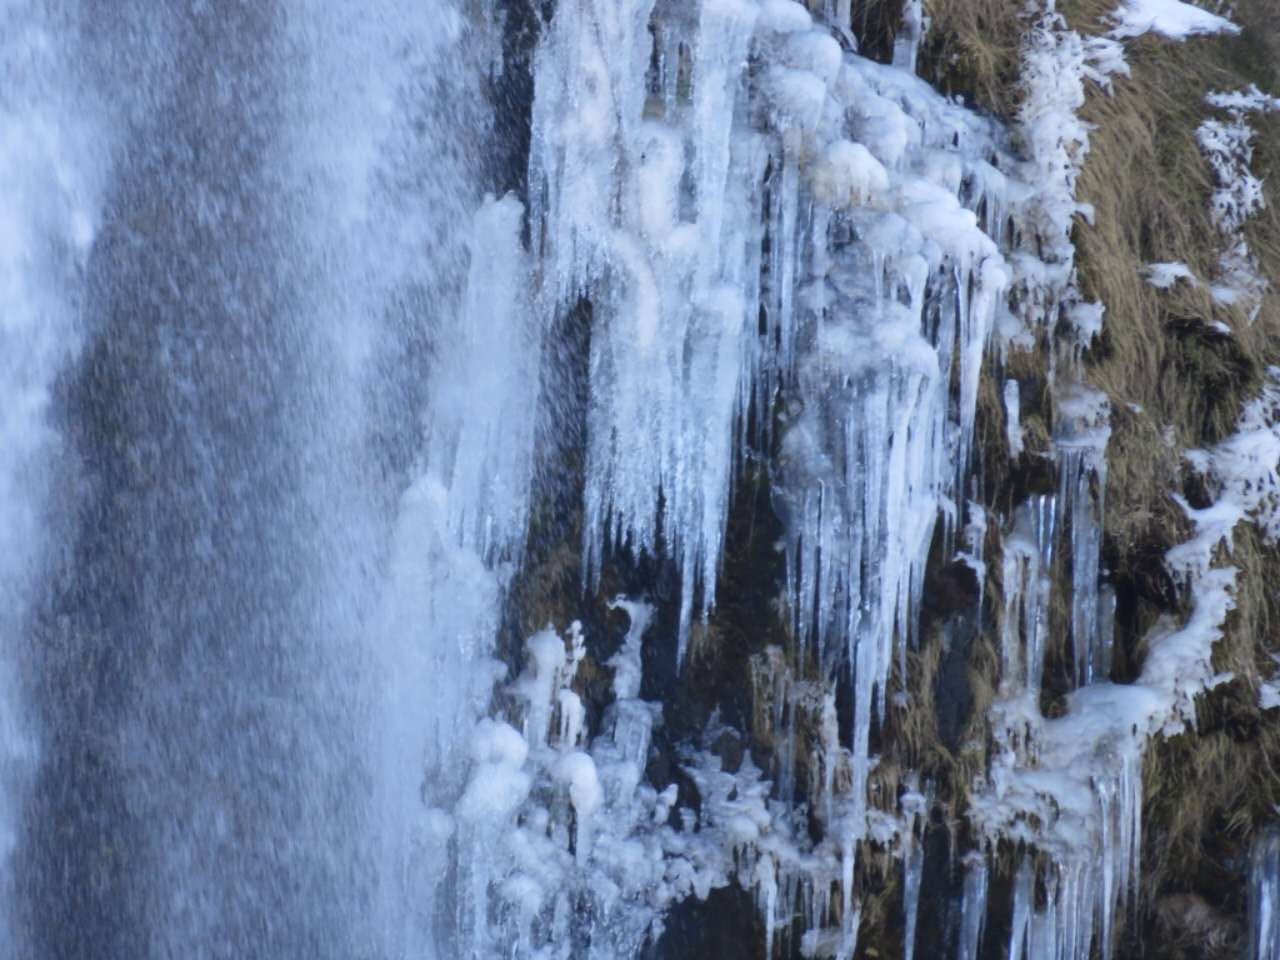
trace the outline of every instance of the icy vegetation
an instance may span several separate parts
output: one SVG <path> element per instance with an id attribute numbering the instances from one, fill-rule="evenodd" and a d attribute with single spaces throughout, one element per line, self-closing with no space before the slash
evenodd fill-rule
<path id="1" fill-rule="evenodd" d="M 1257 263 L 1242 232 L 1245 222 L 1265 207 L 1261 183 L 1251 171 L 1254 132 L 1246 120 L 1250 114 L 1280 109 L 1280 100 L 1263 95 L 1255 86 L 1246 90 L 1227 93 L 1216 92 L 1206 96 L 1206 102 L 1228 119 L 1208 119 L 1197 129 L 1197 139 L 1215 175 L 1218 185 L 1211 199 L 1210 214 L 1224 244 L 1211 290 L 1216 301 L 1228 305 L 1239 305 L 1248 312 L 1250 320 L 1255 318 L 1268 283 L 1259 273 Z"/>

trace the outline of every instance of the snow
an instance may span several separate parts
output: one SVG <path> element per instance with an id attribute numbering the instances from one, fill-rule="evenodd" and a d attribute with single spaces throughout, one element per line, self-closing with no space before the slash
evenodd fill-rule
<path id="1" fill-rule="evenodd" d="M 1265 710 L 1280 708 L 1280 684 L 1273 681 L 1260 683 L 1258 701 L 1260 709 Z"/>
<path id="2" fill-rule="evenodd" d="M 1186 264 L 1179 262 L 1161 262 L 1148 264 L 1142 270 L 1143 275 L 1149 284 L 1158 289 L 1165 290 L 1171 288 L 1180 280 L 1186 281 L 1192 287 L 1198 286 L 1199 282 L 1191 270 Z"/>
<path id="3" fill-rule="evenodd" d="M 1181 0 L 1125 0 L 1112 16 L 1116 24 L 1110 35 L 1118 39 L 1132 39 L 1153 31 L 1172 40 L 1185 40 L 1190 37 L 1223 33 L 1235 34 L 1240 32 L 1240 28 L 1228 19 Z"/>
<path id="4" fill-rule="evenodd" d="M 1280 368 L 1268 368 L 1266 381 L 1258 396 L 1245 406 L 1233 434 L 1211 450 L 1187 450 L 1186 459 L 1216 493 L 1216 499 L 1205 508 L 1193 508 L 1179 496 L 1174 497 L 1192 522 L 1194 533 L 1191 539 L 1173 549 L 1168 557 L 1171 568 L 1188 582 L 1193 582 L 1210 568 L 1219 546 L 1225 546 L 1229 554 L 1235 525 L 1245 519 L 1255 523 L 1269 543 L 1280 541 Z"/>

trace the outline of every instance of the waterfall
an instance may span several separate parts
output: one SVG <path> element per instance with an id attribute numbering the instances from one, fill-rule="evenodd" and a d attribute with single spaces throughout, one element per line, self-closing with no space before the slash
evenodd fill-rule
<path id="1" fill-rule="evenodd" d="M 1081 960 L 1121 956 L 1143 894 L 1144 767 L 1154 741 L 1196 728 L 1198 696 L 1231 680 L 1212 660 L 1238 599 L 1237 524 L 1251 523 L 1267 548 L 1280 539 L 1280 368 L 1268 369 L 1228 433 L 1184 457 L 1188 487 L 1168 491 L 1190 535 L 1159 559 L 1182 614 L 1127 639 L 1107 554 L 1109 471 L 1123 413 L 1089 375 L 1110 314 L 1086 295 L 1074 232 L 1095 213 L 1075 195 L 1091 146 L 1086 97 L 1111 95 L 1137 21 L 1091 37 L 1043 0 L 1020 5 L 1017 106 L 1000 118 L 928 83 L 932 6 L 837 0 L 116 0 L 0 0 L 0 878 L 0 952 L 17 957 L 617 960 L 691 955 L 698 930 L 778 960 L 884 955 L 866 928 L 891 929 L 904 955 Z M 1243 231 L 1263 204 L 1246 117 L 1276 109 L 1256 88 L 1207 101 L 1230 116 L 1198 131 L 1218 182 L 1219 300 L 1260 310 L 1268 286 Z M 1254 955 L 1275 955 L 1277 839 L 1256 838 L 1246 871 Z M 1184 264 L 1151 264 L 1164 287 L 1193 276 Z M 1204 13 L 1191 35 L 1234 28 Z M 931 751 L 958 758 L 939 779 Z"/>
<path id="2" fill-rule="evenodd" d="M 408 810 L 433 762 L 448 766 L 447 736 L 422 678 L 462 658 L 441 689 L 464 690 L 472 642 L 488 648 L 497 607 L 484 560 L 473 599 L 454 593 L 454 615 L 423 622 L 424 589 L 444 608 L 445 580 L 463 573 L 452 546 L 457 518 L 433 500 L 431 482 L 411 483 L 425 454 L 426 382 L 445 392 L 452 365 L 441 347 L 464 322 L 470 223 L 487 176 L 469 157 L 487 122 L 479 88 L 489 47 L 466 10 L 393 1 L 358 10 L 291 3 L 120 3 L 109 14 L 78 3 L 5 5 L 3 320 L 3 530 L 5 791 L 3 813 L 8 956 L 423 956 L 422 855 L 434 873 L 429 812 Z M 469 602 L 475 638 L 455 635 Z"/>
<path id="3" fill-rule="evenodd" d="M 26 681 L 31 625 L 38 618 L 39 583 L 57 557 L 56 541 L 64 526 L 62 498 L 69 494 L 70 482 L 58 466 L 65 443 L 55 424 L 55 391 L 58 378 L 76 358 L 85 334 L 77 312 L 84 293 L 84 271 L 99 224 L 100 193 L 108 155 L 92 109 L 94 99 L 72 67 L 77 50 L 60 35 L 70 25 L 31 4 L 12 2 L 0 6 L 0 66 L 7 80 L 0 96 L 0 176 L 7 197 L 0 218 L 0 572 L 0 820 L 0 873 L 4 878 L 0 908 L 0 951 L 17 956 L 23 943 L 14 901 L 22 887 L 13 858 L 24 837 L 24 806 L 39 760 L 39 737 L 33 713 L 37 705 Z"/>

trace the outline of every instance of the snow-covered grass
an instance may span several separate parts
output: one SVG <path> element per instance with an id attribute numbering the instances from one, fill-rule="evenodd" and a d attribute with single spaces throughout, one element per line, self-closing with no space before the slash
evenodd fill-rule
<path id="1" fill-rule="evenodd" d="M 1184 40 L 1190 37 L 1223 33 L 1238 33 L 1241 28 L 1226 18 L 1182 0 L 1124 0 L 1114 14 L 1115 26 L 1111 34 L 1118 39 L 1131 39 L 1153 31 L 1171 40 Z"/>

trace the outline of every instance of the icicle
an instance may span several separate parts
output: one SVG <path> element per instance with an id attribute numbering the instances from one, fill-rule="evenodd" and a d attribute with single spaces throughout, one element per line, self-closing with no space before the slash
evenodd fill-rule
<path id="1" fill-rule="evenodd" d="M 959 941 L 958 960 L 978 960 L 983 930 L 987 911 L 988 873 L 986 857 L 976 852 L 966 856 L 963 901 Z"/>
<path id="2" fill-rule="evenodd" d="M 579 295 L 590 298 L 594 307 L 583 544 L 585 578 L 594 585 L 605 549 L 618 542 L 651 554 L 661 547 L 680 564 L 682 591 L 677 652 L 682 662 L 694 614 L 712 607 L 735 464 L 752 387 L 752 336 L 758 310 L 759 246 L 746 241 L 758 230 L 764 160 L 758 137 L 740 132 L 737 100 L 758 5 L 746 0 L 703 0 L 694 21 L 659 24 L 656 81 L 664 99 L 660 120 L 645 112 L 645 78 L 654 52 L 648 28 L 654 1 L 626 3 L 620 10 L 578 0 L 560 6 L 540 47 L 535 75 L 534 147 L 530 170 L 533 223 L 543 225 L 546 269 L 543 310 L 567 309 Z"/>
<path id="3" fill-rule="evenodd" d="M 922 834 L 926 826 L 929 803 L 928 798 L 914 790 L 915 782 L 914 775 L 908 782 L 908 792 L 901 798 L 901 807 L 906 821 L 903 836 L 903 909 L 904 915 L 903 960 L 914 960 L 914 955 L 924 858 L 922 838 L 917 836 L 917 824 Z"/>
<path id="4" fill-rule="evenodd" d="M 1254 960 L 1280 960 L 1280 828 L 1271 825 L 1265 829 L 1254 843 L 1250 858 L 1249 891 L 1250 956 Z"/>
<path id="5" fill-rule="evenodd" d="M 1005 382 L 1003 397 L 1006 417 L 1006 435 L 1010 456 L 1017 459 L 1023 453 L 1024 445 L 1022 428 L 1020 422 L 1020 388 L 1017 380 L 1011 378 Z"/>
<path id="6" fill-rule="evenodd" d="M 1024 856 L 1020 861 L 1014 878 L 1010 941 L 1007 955 L 1009 960 L 1033 960 L 1042 955 L 1031 951 L 1032 925 L 1034 921 L 1035 887 L 1034 871 L 1029 861 Z M 1052 954 L 1042 954 L 1050 958 Z"/>
<path id="7" fill-rule="evenodd" d="M 1076 684 L 1082 686 L 1110 678 L 1110 645 L 1106 641 L 1099 610 L 1100 560 L 1106 474 L 1105 448 L 1110 435 L 1109 402 L 1104 394 L 1079 385 L 1062 389 L 1058 400 L 1057 411 L 1058 425 L 1055 448 L 1059 461 L 1059 498 L 1067 515 L 1071 549 L 1072 636 L 1075 652 Z"/>
<path id="8" fill-rule="evenodd" d="M 923 12 L 922 0 L 907 0 L 903 7 L 902 24 L 894 41 L 893 66 L 915 74 L 919 49 L 930 22 Z"/>

